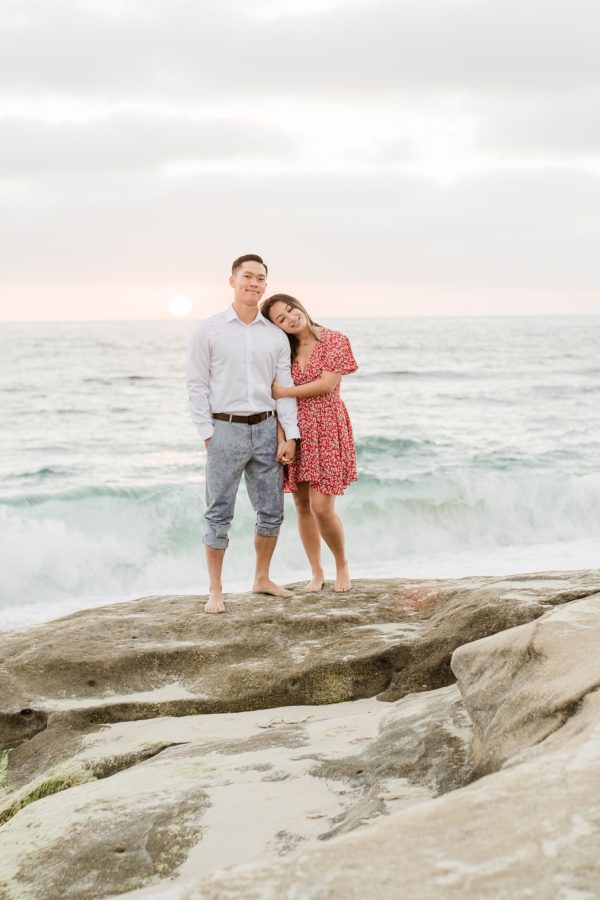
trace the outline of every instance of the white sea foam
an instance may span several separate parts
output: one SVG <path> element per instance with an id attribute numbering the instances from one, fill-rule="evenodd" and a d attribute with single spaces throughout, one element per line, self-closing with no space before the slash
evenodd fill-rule
<path id="1" fill-rule="evenodd" d="M 356 484 L 337 504 L 345 524 L 349 558 L 356 576 L 443 577 L 599 566 L 600 562 L 600 476 L 573 477 L 561 483 L 550 477 L 530 476 L 525 480 L 479 474 L 469 483 L 463 474 L 454 484 L 447 478 L 436 487 L 428 477 L 424 485 Z M 150 594 L 203 592 L 207 586 L 202 554 L 202 503 L 197 487 L 174 487 L 146 496 L 113 497 L 95 496 L 49 500 L 32 506 L 0 508 L 0 525 L 3 535 L 3 559 L 0 571 L 0 594 L 4 627 L 34 621 L 84 606 Z M 254 518 L 245 490 L 241 488 L 225 568 L 226 583 L 230 590 L 248 589 L 253 569 L 252 531 Z M 274 575 L 287 582 L 305 577 L 307 569 L 296 532 L 293 502 L 287 497 L 285 521 L 274 564 Z"/>

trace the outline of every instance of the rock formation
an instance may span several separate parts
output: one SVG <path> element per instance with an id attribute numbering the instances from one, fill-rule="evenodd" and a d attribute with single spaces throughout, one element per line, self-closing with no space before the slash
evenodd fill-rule
<path id="1" fill-rule="evenodd" d="M 250 594 L 229 597 L 227 616 L 205 617 L 199 597 L 154 597 L 83 612 L 25 631 L 0 635 L 0 894 L 9 898 L 109 897 L 219 898 L 474 897 L 594 897 L 600 878 L 600 571 L 433 582 L 362 581 L 347 595 L 324 592 L 283 601 Z"/>

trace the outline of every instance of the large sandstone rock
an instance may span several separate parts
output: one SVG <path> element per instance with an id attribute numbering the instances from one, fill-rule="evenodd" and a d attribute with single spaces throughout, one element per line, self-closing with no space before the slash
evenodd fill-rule
<path id="1" fill-rule="evenodd" d="M 132 891 L 131 897 L 345 897 L 369 895 L 414 897 L 562 896 L 550 890 L 584 891 L 596 869 L 589 850 L 597 836 L 595 797 L 582 819 L 577 807 L 597 776 L 597 656 L 600 571 L 435 582 L 360 582 L 350 595 L 299 596 L 289 602 L 251 595 L 229 597 L 227 617 L 208 617 L 201 612 L 202 598 L 152 598 L 84 612 L 24 632 L 0 635 L 0 736 L 6 749 L 0 761 L 0 893 L 10 898 L 98 897 Z M 542 889 L 532 893 L 534 866 L 543 868 Z M 266 863 L 258 870 L 249 865 L 258 857 Z"/>
<path id="2" fill-rule="evenodd" d="M 475 729 L 474 749 L 476 769 L 479 774 L 496 770 L 521 750 L 534 746 L 559 729 L 576 713 L 585 696 L 600 686 L 600 594 L 554 610 L 532 623 L 502 632 L 490 640 L 477 641 L 459 648 L 452 657 L 452 667 Z"/>
<path id="3" fill-rule="evenodd" d="M 45 900 L 61 900 L 66 896 L 96 898 L 151 884 L 176 872 L 180 881 L 208 877 L 216 871 L 260 858 L 277 860 L 309 842 L 319 842 L 350 831 L 391 812 L 430 799 L 459 771 L 470 773 L 470 727 L 455 685 L 420 695 L 411 695 L 391 705 L 372 699 L 319 707 L 300 707 L 242 713 L 206 715 L 115 724 L 87 736 L 78 753 L 13 794 L 5 807 L 6 823 L 0 831 L 0 896 L 10 898 L 43 896 Z M 60 791 L 44 797 L 45 789 L 60 783 Z M 424 748 L 432 749 L 430 767 Z M 393 749 L 402 731 L 399 749 Z"/>
<path id="4" fill-rule="evenodd" d="M 505 739 L 514 717 L 519 731 L 518 752 L 507 758 L 502 769 L 460 789 L 396 813 L 365 828 L 295 855 L 286 862 L 240 867 L 203 882 L 191 878 L 172 892 L 154 891 L 152 897 L 193 900 L 281 898 L 311 900 L 374 897 L 383 900 L 437 900 L 441 898 L 568 900 L 596 900 L 600 883 L 600 701 L 596 653 L 584 657 L 572 679 L 565 675 L 564 660 L 577 658 L 582 647 L 600 646 L 600 608 L 597 600 L 576 602 L 537 621 L 535 629 L 527 625 L 459 650 L 462 687 L 467 693 L 472 686 L 477 700 L 477 721 L 504 720 L 497 732 Z M 526 669 L 532 663 L 528 650 L 532 629 L 541 651 L 530 673 L 537 684 L 531 695 L 524 695 L 518 660 Z M 469 671 L 476 680 L 485 669 L 487 690 L 469 681 Z M 554 650 L 558 650 L 556 692 L 552 690 Z M 535 689 L 542 702 L 539 712 L 540 726 L 535 728 L 538 712 Z M 517 681 L 514 697 L 510 689 L 510 671 Z M 560 713 L 549 730 L 549 711 Z M 563 700 L 571 695 L 579 699 L 566 707 Z M 494 671 L 498 678 L 498 695 L 494 690 Z M 484 731 L 483 748 L 492 735 Z"/>
<path id="5" fill-rule="evenodd" d="M 600 700 L 597 694 L 587 697 L 574 721 L 567 724 L 558 747 L 551 736 L 543 753 L 485 778 L 468 787 L 378 821 L 370 827 L 300 853 L 288 862 L 249 866 L 221 874 L 204 883 L 197 881 L 145 895 L 172 900 L 208 900 L 282 898 L 309 900 L 376 897 L 380 900 L 437 900 L 441 898 L 505 900 L 569 900 L 595 900 L 600 882 L 600 752 Z"/>
<path id="6" fill-rule="evenodd" d="M 0 634 L 0 749 L 30 742 L 42 757 L 48 740 L 34 738 L 49 731 L 59 739 L 98 724 L 159 716 L 238 711 L 289 705 L 331 703 L 377 695 L 387 700 L 453 683 L 449 657 L 459 645 L 532 620 L 554 605 L 600 592 L 600 575 L 591 571 L 497 578 L 471 578 L 455 581 L 358 581 L 348 596 L 329 591 L 282 600 L 258 595 L 230 595 L 226 616 L 208 616 L 202 613 L 203 597 L 154 597 L 85 611 L 21 632 Z"/>

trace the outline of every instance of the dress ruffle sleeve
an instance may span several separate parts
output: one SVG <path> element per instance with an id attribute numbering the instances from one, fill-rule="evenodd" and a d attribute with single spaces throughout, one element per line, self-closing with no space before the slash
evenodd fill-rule
<path id="1" fill-rule="evenodd" d="M 340 332 L 330 332 L 327 337 L 327 344 L 324 356 L 323 365 L 323 369 L 330 372 L 343 375 L 350 374 L 358 370 L 358 366 L 353 355 L 349 339 Z"/>

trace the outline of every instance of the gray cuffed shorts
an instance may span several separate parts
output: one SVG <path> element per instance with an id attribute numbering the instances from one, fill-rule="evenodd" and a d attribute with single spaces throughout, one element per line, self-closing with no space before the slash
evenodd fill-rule
<path id="1" fill-rule="evenodd" d="M 207 449 L 206 472 L 206 500 L 204 544 L 223 550 L 228 546 L 228 532 L 233 518 L 236 497 L 242 474 L 244 474 L 248 494 L 256 516 L 255 534 L 265 536 L 278 536 L 283 517 L 283 467 L 276 461 L 277 443 L 277 418 L 272 416 L 254 425 L 213 420 L 214 433 Z"/>

